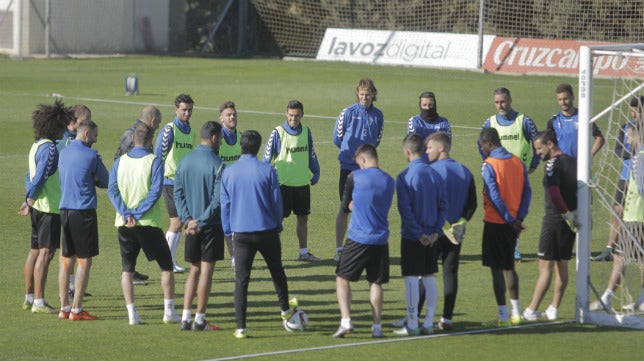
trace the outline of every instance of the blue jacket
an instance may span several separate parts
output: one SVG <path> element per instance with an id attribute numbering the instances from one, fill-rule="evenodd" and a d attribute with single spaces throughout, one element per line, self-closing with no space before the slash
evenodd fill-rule
<path id="1" fill-rule="evenodd" d="M 263 162 L 268 163 L 279 154 L 281 147 L 281 141 L 278 132 L 274 129 L 271 133 L 266 143 L 263 155 Z M 320 176 L 320 166 L 314 149 L 312 133 L 309 127 L 308 137 L 309 151 L 309 161 L 308 165 L 310 171 L 313 175 L 311 179 L 311 185 L 317 184 Z M 292 129 L 286 120 L 281 126 L 288 134 L 296 136 L 302 133 L 302 126 Z"/>
<path id="2" fill-rule="evenodd" d="M 444 117 L 439 116 L 435 121 L 430 122 L 424 120 L 420 115 L 416 115 L 408 119 L 407 134 L 415 133 L 420 135 L 425 140 L 430 134 L 441 131 L 447 133 L 451 140 L 452 136 L 451 126 L 448 119 Z"/>
<path id="3" fill-rule="evenodd" d="M 108 189 L 108 196 L 117 213 L 123 216 L 124 222 L 130 216 L 138 220 L 149 210 L 154 206 L 161 196 L 163 188 L 163 171 L 164 173 L 163 163 L 159 157 L 155 157 L 152 165 L 151 182 L 149 191 L 146 197 L 136 208 L 132 209 L 128 208 L 122 198 L 118 186 L 118 169 L 121 159 L 119 156 L 115 161 L 110 171 Z M 141 158 L 151 153 L 149 149 L 140 146 L 132 148 L 127 154 L 133 158 Z"/>
<path id="4" fill-rule="evenodd" d="M 60 209 L 77 210 L 97 209 L 97 204 L 96 187 L 103 188 L 107 188 L 109 180 L 109 173 L 102 161 L 101 157 L 98 152 L 80 140 L 76 139 L 63 149 L 60 154 L 58 167 L 62 194 L 60 204 Z"/>
<path id="5" fill-rule="evenodd" d="M 369 109 L 364 108 L 360 103 L 355 103 L 342 111 L 336 120 L 334 128 L 333 138 L 333 142 L 339 149 L 338 159 L 340 162 L 341 169 L 353 171 L 359 168 L 353 159 L 355 152 L 360 145 L 367 144 L 371 144 L 377 147 L 382 139 L 384 128 L 384 118 L 383 114 L 379 109 L 372 105 Z"/>
<path id="6" fill-rule="evenodd" d="M 229 236 L 234 232 L 254 232 L 275 229 L 280 229 L 283 216 L 283 204 L 276 170 L 271 165 L 258 161 L 255 155 L 243 154 L 239 160 L 227 167 L 222 174 L 222 179 L 220 196 L 222 225 L 225 235 Z"/>
<path id="7" fill-rule="evenodd" d="M 398 210 L 401 217 L 401 235 L 403 239 L 418 241 L 423 234 L 429 235 L 433 233 L 443 234 L 442 228 L 446 221 L 448 208 L 445 184 L 438 173 L 430 165 L 424 156 L 410 161 L 408 168 L 398 175 L 396 182 L 396 187 Z"/>
<path id="8" fill-rule="evenodd" d="M 347 197 L 343 196 L 342 206 L 347 212 L 349 203 L 353 201 L 352 214 L 348 229 L 348 238 L 358 243 L 370 245 L 388 245 L 389 232 L 388 214 L 392 203 L 394 191 L 394 180 L 390 175 L 378 168 L 357 169 L 348 175 L 345 195 L 351 195 Z"/>
<path id="9" fill-rule="evenodd" d="M 221 225 L 220 204 L 220 192 L 222 172 L 225 167 L 223 160 L 218 156 L 215 150 L 207 146 L 199 145 L 179 162 L 175 176 L 174 185 L 174 199 L 180 220 L 184 222 L 190 219 L 196 220 L 199 227 Z"/>
<path id="10" fill-rule="evenodd" d="M 451 158 L 446 158 L 431 163 L 432 168 L 436 170 L 446 186 L 448 209 L 447 220 L 450 224 L 456 222 L 462 217 L 469 221 L 472 217 L 477 207 L 477 197 L 474 179 L 472 174 L 467 167 Z"/>

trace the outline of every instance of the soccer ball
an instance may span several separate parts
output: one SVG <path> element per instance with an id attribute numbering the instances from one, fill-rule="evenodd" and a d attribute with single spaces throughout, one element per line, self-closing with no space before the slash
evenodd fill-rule
<path id="1" fill-rule="evenodd" d="M 286 330 L 290 332 L 299 331 L 303 331 L 308 324 L 308 317 L 306 313 L 302 310 L 298 308 L 288 320 L 284 321 L 284 326 Z"/>

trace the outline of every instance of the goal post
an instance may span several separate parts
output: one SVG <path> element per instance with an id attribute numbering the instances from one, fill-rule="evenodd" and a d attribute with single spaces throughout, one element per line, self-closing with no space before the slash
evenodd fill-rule
<path id="1" fill-rule="evenodd" d="M 636 309 L 628 309 L 627 304 L 633 304 L 640 293 L 640 272 L 644 266 L 641 259 L 632 259 L 627 256 L 622 257 L 624 264 L 619 284 L 620 290 L 615 292 L 617 300 L 604 310 L 592 311 L 590 305 L 599 300 L 601 293 L 607 285 L 607 276 L 599 284 L 593 282 L 599 273 L 610 273 L 612 262 L 603 262 L 599 263 L 590 261 L 591 240 L 595 239 L 605 243 L 607 235 L 597 234 L 593 238 L 594 229 L 605 230 L 609 218 L 614 217 L 620 225 L 619 242 L 615 248 L 618 253 L 624 248 L 641 250 L 644 234 L 634 234 L 624 231 L 621 215 L 616 213 L 613 206 L 619 202 L 615 199 L 616 185 L 620 176 L 623 160 L 616 157 L 614 150 L 623 124 L 631 122 L 629 109 L 631 100 L 644 94 L 644 43 L 630 44 L 582 46 L 579 53 L 578 104 L 579 127 L 578 132 L 578 163 L 577 168 L 578 190 L 578 215 L 581 226 L 578 233 L 576 266 L 577 270 L 576 291 L 576 320 L 581 323 L 644 329 L 644 314 Z M 609 106 L 596 114 L 593 109 L 595 88 L 594 82 L 598 77 L 597 66 L 609 64 L 612 74 L 604 77 L 610 78 L 613 88 Z M 595 167 L 593 167 L 590 142 L 592 123 L 602 119 L 600 128 L 604 128 L 606 142 L 601 152 L 596 155 Z M 626 272 L 630 268 L 629 274 L 633 279 L 626 280 Z M 599 210 L 594 217 L 594 207 Z M 600 271 L 601 266 L 609 270 Z M 640 123 L 642 119 L 640 103 Z M 601 98 L 603 104 L 608 102 Z"/>

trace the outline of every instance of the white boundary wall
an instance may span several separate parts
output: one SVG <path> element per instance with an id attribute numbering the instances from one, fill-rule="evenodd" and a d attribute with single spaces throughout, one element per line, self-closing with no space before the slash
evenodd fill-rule
<path id="1" fill-rule="evenodd" d="M 76 0 L 13 0 L 11 11 L 0 26 L 3 30 L 0 36 L 0 51 L 19 57 L 46 53 L 46 3 L 50 2 L 50 50 L 52 54 L 66 54 L 81 53 L 104 54 L 142 52 L 162 52 L 167 51 L 169 40 L 169 0 L 102 0 L 98 1 Z M 0 0 L 0 14 L 5 11 L 11 0 Z M 6 32 L 10 29 L 12 34 Z M 4 28 L 10 24 L 10 28 Z"/>

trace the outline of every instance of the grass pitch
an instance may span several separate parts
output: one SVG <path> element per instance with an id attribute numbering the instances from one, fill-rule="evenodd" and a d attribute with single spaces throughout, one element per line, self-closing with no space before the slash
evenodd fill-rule
<path id="1" fill-rule="evenodd" d="M 80 360 L 145 359 L 198 360 L 242 356 L 270 360 L 387 359 L 542 360 L 633 359 L 641 358 L 641 332 L 566 323 L 484 332 L 497 317 L 489 271 L 480 264 L 482 201 L 469 227 L 461 256 L 459 293 L 452 336 L 395 340 L 388 324 L 405 314 L 404 285 L 399 275 L 400 221 L 395 205 L 390 212 L 392 279 L 385 287 L 384 324 L 387 342 L 372 343 L 369 330 L 371 323 L 366 280 L 354 284 L 353 318 L 357 331 L 341 341 L 330 337 L 339 322 L 334 279 L 334 223 L 338 206 L 337 183 L 339 170 L 336 147 L 331 142 L 334 119 L 342 108 L 354 102 L 357 79 L 366 76 L 373 78 L 379 91 L 376 105 L 384 112 L 386 121 L 384 139 L 379 148 L 381 167 L 395 177 L 407 165 L 400 148 L 408 117 L 417 113 L 417 96 L 424 89 L 436 92 L 439 113 L 449 118 L 454 128 L 453 157 L 467 165 L 474 174 L 480 194 L 480 158 L 475 142 L 484 119 L 495 113 L 491 90 L 503 85 L 512 91 L 514 108 L 531 116 L 542 130 L 548 118 L 558 110 L 553 89 L 561 82 L 577 83 L 575 78 L 504 76 L 470 72 L 303 61 L 256 60 L 224 60 L 164 57 L 129 57 L 108 59 L 21 60 L 0 59 L 0 103 L 3 113 L 4 140 L 0 144 L 0 160 L 3 168 L 0 177 L 0 238 L 4 275 L 0 280 L 1 358 L 9 360 Z M 322 170 L 320 183 L 312 188 L 312 214 L 309 219 L 309 248 L 325 261 L 315 264 L 298 262 L 294 218 L 285 219 L 282 237 L 283 255 L 291 295 L 298 297 L 311 322 L 304 333 L 286 333 L 281 326 L 276 298 L 270 278 L 261 258 L 256 260 L 249 291 L 248 340 L 234 340 L 233 274 L 228 261 L 217 262 L 207 318 L 223 327 L 223 331 L 207 333 L 179 332 L 179 325 L 163 325 L 159 268 L 140 256 L 138 270 L 151 276 L 150 285 L 135 287 L 136 304 L 147 325 L 129 326 L 120 287 L 120 258 L 113 220 L 114 212 L 104 190 L 99 190 L 100 254 L 94 261 L 88 291 L 94 295 L 85 299 L 84 307 L 101 318 L 95 322 L 70 322 L 57 320 L 56 316 L 34 315 L 19 308 L 25 293 L 22 271 L 30 233 L 29 220 L 15 214 L 23 199 L 28 150 L 32 144 L 31 113 L 38 103 L 53 103 L 52 93 L 61 94 L 66 104 L 88 104 L 99 127 L 98 149 L 109 168 L 122 131 L 131 125 L 144 105 L 155 104 L 161 109 L 165 124 L 174 118 L 173 101 L 178 93 L 189 93 L 196 102 L 191 123 L 198 129 L 206 120 L 218 120 L 218 105 L 229 98 L 237 103 L 240 130 L 257 129 L 265 139 L 272 128 L 283 122 L 285 107 L 289 99 L 300 99 L 306 108 L 303 122 L 311 128 Z M 518 267 L 522 308 L 528 305 L 537 275 L 536 251 L 543 205 L 542 167 L 531 176 L 533 199 L 520 247 L 525 260 Z M 59 306 L 57 294 L 58 255 L 50 267 L 45 298 L 55 307 Z M 566 320 L 574 319 L 574 262 L 571 263 L 571 281 L 559 315 Z M 605 107 L 612 91 L 609 83 L 598 81 L 595 91 L 596 110 Z M 125 97 L 124 77 L 133 71 L 139 75 L 139 96 Z M 592 249 L 598 252 L 604 245 L 608 228 L 597 221 Z M 185 275 L 176 275 L 176 304 L 180 313 Z M 441 312 L 443 300 L 439 297 L 437 316 Z M 443 284 L 439 273 L 437 279 L 440 291 Z M 549 293 L 541 307 L 548 307 Z"/>

